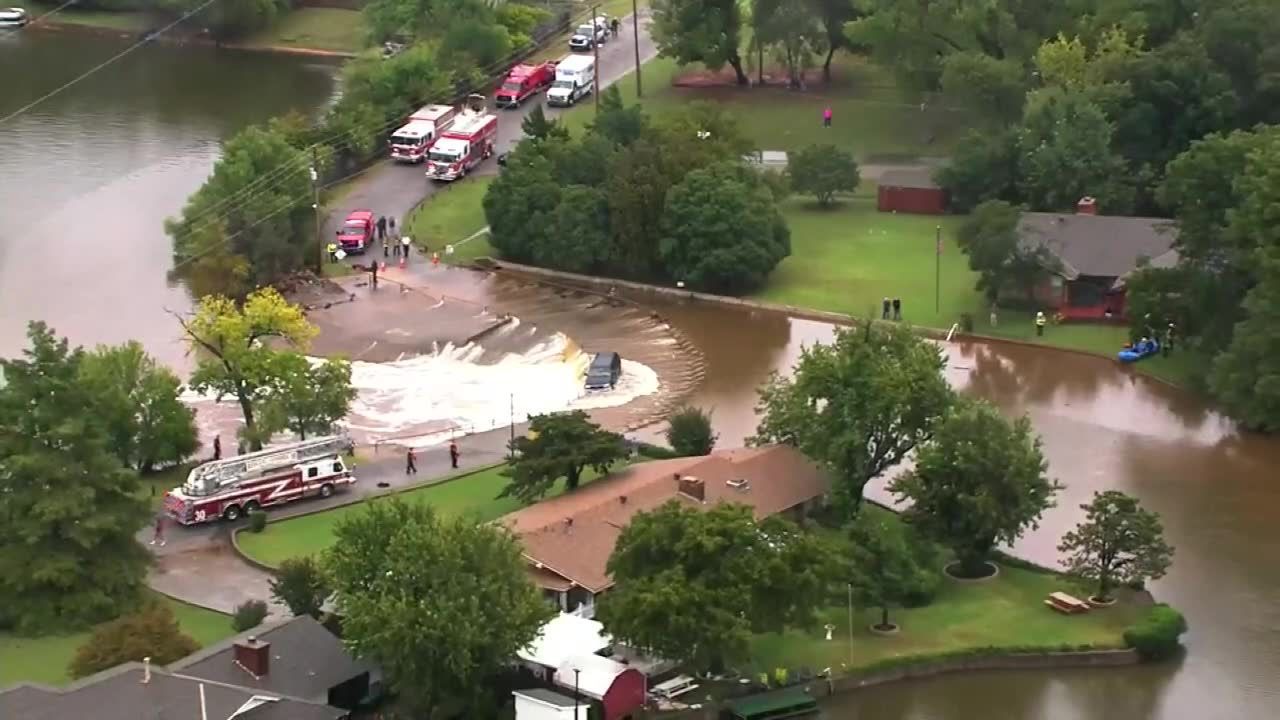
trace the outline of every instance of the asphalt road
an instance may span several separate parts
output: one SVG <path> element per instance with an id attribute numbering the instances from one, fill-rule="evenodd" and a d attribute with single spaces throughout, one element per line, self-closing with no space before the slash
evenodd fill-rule
<path id="1" fill-rule="evenodd" d="M 342 200 L 330 207 L 326 219 L 323 237 L 331 237 L 351 210 L 362 208 L 371 209 L 375 214 L 395 217 L 398 225 L 423 199 L 448 186 L 425 179 L 423 165 L 403 164 L 382 161 L 358 179 Z M 618 36 L 600 47 L 598 72 L 601 88 L 616 82 L 634 69 L 633 16 L 622 18 Z M 514 110 L 493 109 L 490 95 L 490 108 L 499 118 L 497 149 L 498 154 L 509 152 L 522 138 L 521 121 L 537 104 L 543 104 L 548 117 L 556 117 L 563 110 L 545 107 L 545 93 Z M 639 39 L 641 63 L 656 56 L 657 49 L 647 30 L 648 20 L 647 11 L 641 11 Z M 493 158 L 481 165 L 476 172 L 481 175 L 496 173 L 498 168 Z M 566 42 L 565 54 L 569 53 Z"/>

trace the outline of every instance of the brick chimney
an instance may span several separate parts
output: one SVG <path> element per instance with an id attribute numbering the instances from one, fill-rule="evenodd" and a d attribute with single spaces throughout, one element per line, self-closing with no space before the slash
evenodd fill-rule
<path id="1" fill-rule="evenodd" d="M 685 476 L 680 478 L 679 483 L 679 492 L 687 496 L 700 502 L 705 502 L 705 484 L 702 479 L 690 476 Z"/>
<path id="2" fill-rule="evenodd" d="M 234 662 L 258 680 L 267 676 L 269 671 L 269 656 L 270 643 L 259 641 L 255 636 L 249 636 L 246 640 L 235 642 L 234 647 Z"/>
<path id="3" fill-rule="evenodd" d="M 1085 196 L 1078 201 L 1077 206 L 1077 215 L 1097 215 L 1097 203 L 1095 198 L 1091 196 Z"/>

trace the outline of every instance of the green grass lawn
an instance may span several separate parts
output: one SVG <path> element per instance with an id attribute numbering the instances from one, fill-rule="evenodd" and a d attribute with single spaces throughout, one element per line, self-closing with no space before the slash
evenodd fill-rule
<path id="1" fill-rule="evenodd" d="M 155 472 L 141 475 L 139 493 L 147 499 L 152 509 L 157 510 L 161 507 L 164 493 L 178 486 L 182 485 L 194 463 L 185 463 Z"/>
<path id="2" fill-rule="evenodd" d="M 469 237 L 487 225 L 482 205 L 482 201 L 493 176 L 478 176 L 457 181 L 446 186 L 413 211 L 406 222 L 405 232 L 414 240 L 416 247 L 425 251 L 443 251 L 444 247 Z M 456 246 L 453 256 L 441 258 L 451 262 L 462 262 L 492 254 L 486 236 L 481 236 Z"/>
<path id="3" fill-rule="evenodd" d="M 244 41 L 244 45 L 251 47 L 282 47 L 354 53 L 363 48 L 365 39 L 364 30 L 359 11 L 334 8 L 313 8 L 305 7 L 293 10 L 280 17 L 271 26 L 253 34 Z"/>
<path id="4" fill-rule="evenodd" d="M 752 649 L 754 668 L 767 671 L 780 667 L 838 668 L 843 664 L 857 669 L 897 658 L 958 652 L 991 647 L 1024 648 L 1056 648 L 1071 646 L 1123 647 L 1122 631 L 1140 617 L 1145 609 L 1127 597 L 1112 607 L 1070 617 L 1050 610 L 1042 602 L 1051 591 L 1080 592 L 1061 577 L 1004 565 L 998 578 L 984 583 L 966 584 L 946 579 L 933 604 L 922 608 L 891 611 L 890 619 L 901 627 L 899 634 L 884 637 L 869 632 L 869 625 L 880 620 L 878 611 L 853 611 L 854 643 L 850 652 L 848 606 L 829 607 L 818 625 L 834 624 L 833 640 L 827 642 L 824 629 L 805 633 L 795 631 L 757 636 Z"/>
<path id="5" fill-rule="evenodd" d="M 509 497 L 498 499 L 497 495 L 505 488 L 508 479 L 500 473 L 506 466 L 497 466 L 460 476 L 453 480 L 399 494 L 399 498 L 409 502 L 428 503 L 445 515 L 469 515 L 482 522 L 493 520 L 518 509 L 524 505 L 517 499 Z M 332 544 L 334 528 L 343 517 L 362 511 L 362 504 L 355 504 L 316 514 L 268 524 L 262 534 L 242 533 L 237 536 L 240 549 L 259 562 L 275 566 L 286 559 L 320 552 Z M 583 472 L 582 483 L 596 479 L 596 475 L 589 469 Z M 563 492 L 563 484 L 559 483 L 547 497 L 553 497 Z"/>
<path id="6" fill-rule="evenodd" d="M 34 682 L 52 685 L 61 685 L 70 681 L 67 668 L 77 650 L 90 636 L 89 631 L 67 635 L 26 638 L 0 632 L 0 688 L 19 682 Z M 183 631 L 204 647 L 234 634 L 229 616 L 159 596 L 173 611 Z"/>
<path id="7" fill-rule="evenodd" d="M 651 117 L 659 118 L 697 100 L 713 101 L 737 118 L 745 135 L 762 150 L 795 150 L 814 143 L 830 143 L 849 150 L 862 160 L 947 155 L 966 125 L 958 112 L 940 109 L 921 112 L 919 102 L 897 87 L 888 71 L 846 54 L 839 60 L 837 77 L 830 89 L 823 89 L 816 83 L 808 92 L 794 92 L 779 88 L 676 88 L 671 82 L 681 71 L 672 59 L 657 58 L 642 66 L 643 98 L 639 101 Z M 594 117 L 593 103 L 588 101 L 563 115 L 566 126 L 578 133 Z M 616 83 L 626 104 L 637 102 L 634 77 L 630 74 Z M 828 105 L 833 111 L 833 127 L 822 128 L 821 113 Z"/>
<path id="8" fill-rule="evenodd" d="M 132 11 L 114 11 L 67 8 L 59 11 L 47 20 L 52 24 L 80 25 L 132 32 L 140 32 L 156 25 L 145 13 Z M 54 2 L 33 2 L 29 0 L 21 0 L 14 5 L 26 8 L 30 16 L 35 19 L 59 7 L 62 3 Z"/>
<path id="9" fill-rule="evenodd" d="M 975 277 L 954 241 L 957 218 L 879 213 L 872 199 L 863 197 L 845 198 L 833 207 L 822 209 L 808 197 L 793 196 L 781 208 L 791 230 L 792 254 L 774 270 L 766 287 L 754 296 L 758 300 L 848 314 L 855 317 L 880 316 L 882 297 L 901 297 L 904 320 L 918 326 L 947 327 L 958 320 L 961 312 L 976 310 L 982 298 L 974 288 Z M 935 311 L 935 273 L 940 260 L 940 309 Z M 943 252 L 940 258 L 935 254 L 937 227 L 942 226 Z"/>

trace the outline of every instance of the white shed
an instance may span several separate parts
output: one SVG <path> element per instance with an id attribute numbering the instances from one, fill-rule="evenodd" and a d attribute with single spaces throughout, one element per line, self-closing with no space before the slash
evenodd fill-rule
<path id="1" fill-rule="evenodd" d="M 573 699 L 547 689 L 529 689 L 513 691 L 515 706 L 515 720 L 587 720 L 589 705 L 576 703 Z"/>
<path id="2" fill-rule="evenodd" d="M 538 637 L 530 646 L 518 652 L 518 656 L 535 670 L 550 673 L 560 668 L 568 658 L 594 654 L 612 645 L 612 639 L 603 632 L 603 625 L 599 622 L 567 613 L 561 613 L 542 627 Z"/>

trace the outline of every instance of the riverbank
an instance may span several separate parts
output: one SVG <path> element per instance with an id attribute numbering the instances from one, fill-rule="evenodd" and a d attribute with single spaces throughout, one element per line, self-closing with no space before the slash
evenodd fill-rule
<path id="1" fill-rule="evenodd" d="M 156 37 L 151 41 L 174 45 L 184 45 L 333 59 L 337 60 L 353 58 L 364 46 L 364 36 L 359 11 L 334 8 L 317 8 L 306 7 L 293 10 L 281 17 L 270 27 L 259 31 L 242 40 L 218 43 L 202 34 L 176 28 Z M 173 20 L 153 16 L 145 12 L 90 10 L 71 8 L 54 11 L 58 6 L 54 4 L 23 2 L 34 21 L 25 31 L 32 32 L 77 32 L 138 40 L 144 33 L 162 28 Z"/>

